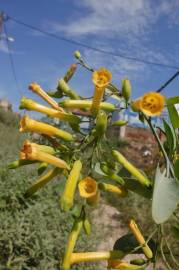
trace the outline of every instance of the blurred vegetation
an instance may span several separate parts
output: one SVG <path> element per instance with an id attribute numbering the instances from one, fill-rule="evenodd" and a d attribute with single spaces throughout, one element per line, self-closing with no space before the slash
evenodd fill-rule
<path id="1" fill-rule="evenodd" d="M 24 192 L 37 177 L 34 165 L 25 166 L 16 170 L 9 170 L 7 165 L 14 160 L 18 159 L 18 152 L 21 146 L 22 141 L 25 136 L 18 133 L 18 117 L 9 112 L 0 111 L 0 138 L 1 146 L 0 156 L 1 160 L 0 171 L 0 218 L 1 222 L 0 229 L 0 270 L 7 270 L 55 270 L 59 264 L 59 260 L 62 256 L 67 239 L 68 234 L 71 228 L 73 221 L 69 213 L 65 214 L 60 211 L 59 202 L 59 197 L 64 179 L 56 179 L 50 183 L 36 194 L 32 199 L 25 200 L 23 197 Z M 76 247 L 78 251 L 83 250 L 94 250 L 96 243 L 98 243 L 100 235 L 96 230 L 94 225 L 92 236 L 96 235 L 94 240 L 91 236 L 87 236 L 83 233 L 78 242 Z M 77 264 L 71 269 L 94 269 L 94 264 L 80 264 L 80 268 Z"/>

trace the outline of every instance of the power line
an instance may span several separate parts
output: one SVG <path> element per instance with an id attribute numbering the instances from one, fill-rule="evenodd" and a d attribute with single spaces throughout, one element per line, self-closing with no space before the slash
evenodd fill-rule
<path id="1" fill-rule="evenodd" d="M 154 65 L 172 69 L 179 70 L 179 67 L 162 63 L 151 61 L 146 60 L 135 57 L 128 56 L 121 53 L 117 53 L 110 51 L 108 51 L 91 46 L 81 42 L 66 38 L 62 36 L 49 32 L 39 28 L 39 27 L 34 26 L 19 20 L 13 17 L 9 16 L 7 16 L 7 18 L 17 23 L 32 30 L 34 30 L 39 32 L 50 37 L 70 43 L 88 49 L 104 54 L 106 54 L 112 56 L 118 57 L 129 60 L 142 63 L 149 65 Z"/>
<path id="2" fill-rule="evenodd" d="M 10 41 L 8 40 L 8 36 L 7 29 L 5 24 L 3 24 L 4 32 L 7 38 L 5 39 L 6 41 L 8 52 L 10 63 L 12 71 L 12 72 L 16 86 L 17 90 L 20 91 L 21 96 L 22 94 L 22 92 L 19 85 L 19 82 L 17 78 L 15 66 L 12 54 L 10 45 Z"/>
<path id="3" fill-rule="evenodd" d="M 156 92 L 160 93 L 165 87 L 169 84 L 179 75 L 179 71 L 177 71 L 174 75 L 161 86 Z"/>

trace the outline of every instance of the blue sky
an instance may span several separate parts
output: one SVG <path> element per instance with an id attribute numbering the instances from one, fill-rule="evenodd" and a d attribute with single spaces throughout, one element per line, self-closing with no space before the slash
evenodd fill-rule
<path id="1" fill-rule="evenodd" d="M 99 48 L 117 53 L 122 53 L 129 56 L 136 57 L 179 67 L 179 1 L 177 0 L 103 0 L 104 1 L 97 0 L 33 0 L 29 1 L 17 0 L 0 0 L 0 10 L 5 12 L 10 16 L 53 33 Z M 12 73 L 7 52 L 6 44 L 2 41 L 0 43 L 0 98 L 7 98 L 13 105 L 15 112 L 18 108 L 19 100 L 21 95 L 36 99 L 28 89 L 28 84 L 32 81 L 37 81 L 45 89 L 54 89 L 58 79 L 64 75 L 65 71 L 75 60 L 72 53 L 76 50 L 80 50 L 82 54 L 90 65 L 96 68 L 103 66 L 109 69 L 113 74 L 113 82 L 120 87 L 120 80 L 127 76 L 132 82 L 134 98 L 148 91 L 155 90 L 172 75 L 176 72 L 176 70 L 167 68 L 147 65 L 140 63 L 106 55 L 62 41 L 52 39 L 9 20 L 6 24 L 9 36 L 12 36 L 15 40 L 11 45 L 17 75 L 21 88 L 17 90 Z M 91 82 L 91 74 L 84 70 L 80 69 L 69 84 L 80 93 L 89 96 L 93 93 L 93 86 Z M 179 77 L 164 90 L 164 95 L 179 95 Z"/>

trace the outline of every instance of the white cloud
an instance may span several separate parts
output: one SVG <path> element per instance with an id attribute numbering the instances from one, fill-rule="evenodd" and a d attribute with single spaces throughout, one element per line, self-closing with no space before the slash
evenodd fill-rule
<path id="1" fill-rule="evenodd" d="M 151 26 L 155 24 L 162 16 L 165 16 L 170 26 L 173 24 L 179 24 L 179 0 L 174 0 L 170 1 L 166 0 L 150 1 L 152 0 L 105 0 L 101 1 L 91 0 L 79 0 L 74 2 L 79 9 L 82 8 L 82 13 L 76 12 L 77 14 L 74 18 L 73 13 L 71 19 L 69 18 L 65 24 L 55 22 L 51 24 L 53 30 L 57 32 L 62 32 L 67 35 L 74 36 L 85 36 L 91 34 L 97 34 L 101 36 L 112 36 L 122 34 L 126 34 L 126 38 L 133 36 L 140 35 L 146 31 L 151 30 Z"/>
<path id="2" fill-rule="evenodd" d="M 168 64 L 177 65 L 177 52 L 172 55 L 169 54 L 159 48 L 154 47 L 151 37 L 153 33 L 157 31 L 155 26 L 164 15 L 169 27 L 175 23 L 177 23 L 177 19 L 179 14 L 179 0 L 174 0 L 170 1 L 164 0 L 150 1 L 152 0 L 105 0 L 101 1 L 91 0 L 79 0 L 73 2 L 76 6 L 76 12 L 69 18 L 67 18 L 65 23 L 54 22 L 50 24 L 51 30 L 62 33 L 73 38 L 83 39 L 88 38 L 88 45 L 99 48 L 106 51 L 111 51 L 116 53 L 147 60 L 151 62 L 158 62 Z M 147 71 L 145 65 L 141 63 L 127 60 L 119 57 L 107 56 L 91 50 L 84 49 L 85 56 L 89 63 L 92 58 L 94 67 L 105 65 L 111 67 L 112 73 L 116 71 L 119 77 L 119 70 L 122 76 L 126 74 L 134 76 L 138 76 L 145 68 L 145 78 L 150 72 L 149 65 Z"/>
<path id="3" fill-rule="evenodd" d="M 59 31 L 71 36 L 78 36 L 91 34 L 106 35 L 111 36 L 117 34 L 138 34 L 143 31 L 148 29 L 151 17 L 153 18 L 153 24 L 154 22 L 154 11 L 151 6 L 150 1 L 142 0 L 109 0 L 98 1 L 94 0 L 78 0 L 78 6 L 83 8 L 87 12 L 82 13 L 85 14 L 77 18 L 70 21 L 66 24 L 54 23 L 52 25 L 53 30 L 59 32 Z"/>

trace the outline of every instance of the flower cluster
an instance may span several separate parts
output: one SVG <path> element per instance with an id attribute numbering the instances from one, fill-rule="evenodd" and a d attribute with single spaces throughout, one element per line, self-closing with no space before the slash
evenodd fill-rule
<path id="1" fill-rule="evenodd" d="M 48 103 L 48 107 L 26 97 L 22 97 L 20 104 L 20 109 L 38 112 L 46 115 L 52 118 L 51 123 L 47 123 L 30 118 L 27 114 L 20 119 L 20 132 L 39 133 L 46 142 L 42 145 L 29 140 L 25 140 L 21 149 L 19 159 L 11 164 L 9 168 L 14 168 L 33 163 L 38 163 L 43 173 L 25 193 L 26 199 L 37 192 L 53 179 L 59 175 L 65 179 L 65 185 L 59 200 L 59 205 L 62 211 L 73 213 L 74 206 L 78 206 L 80 210 L 75 217 L 74 223 L 67 242 L 66 249 L 60 270 L 69 270 L 72 264 L 87 261 L 106 260 L 108 264 L 108 269 L 143 269 L 139 265 L 122 260 L 127 254 L 122 250 L 113 250 L 101 252 L 87 252 L 75 253 L 74 250 L 77 239 L 83 227 L 86 234 L 90 234 L 90 222 L 88 216 L 87 209 L 92 209 L 100 202 L 100 198 L 107 193 L 111 193 L 118 199 L 128 196 L 128 189 L 136 192 L 143 191 L 151 197 L 152 191 L 152 184 L 150 179 L 132 164 L 116 149 L 111 149 L 106 137 L 107 129 L 112 126 L 110 122 L 110 115 L 119 108 L 118 104 L 105 102 L 108 93 L 119 98 L 126 104 L 126 109 L 130 103 L 134 110 L 147 116 L 155 116 L 160 114 L 164 107 L 165 100 L 163 96 L 154 92 L 147 93 L 135 101 L 131 102 L 131 85 L 128 79 L 122 80 L 122 93 L 117 87 L 111 83 L 112 75 L 107 69 L 101 68 L 93 72 L 92 77 L 92 81 L 95 86 L 93 99 L 82 97 L 67 84 L 77 70 L 77 64 L 81 64 L 86 67 L 78 51 L 75 55 L 79 62 L 70 66 L 63 78 L 59 79 L 56 91 L 52 92 L 44 91 L 41 86 L 34 82 L 30 84 L 29 89 Z M 147 263 L 152 259 L 153 255 L 152 251 L 140 231 L 134 220 L 131 220 L 129 227 L 146 257 Z M 89 127 L 86 135 L 81 128 L 81 124 L 83 121 L 83 115 L 88 118 Z M 53 119 L 57 119 L 68 127 L 68 131 L 60 128 L 54 123 Z M 118 126 L 127 124 L 127 122 L 119 119 L 114 125 Z M 123 177 L 120 173 L 122 168 L 126 173 L 127 177 Z M 104 143 L 108 146 L 107 150 L 103 148 Z M 64 98 L 60 102 L 55 100 L 59 98 Z"/>

